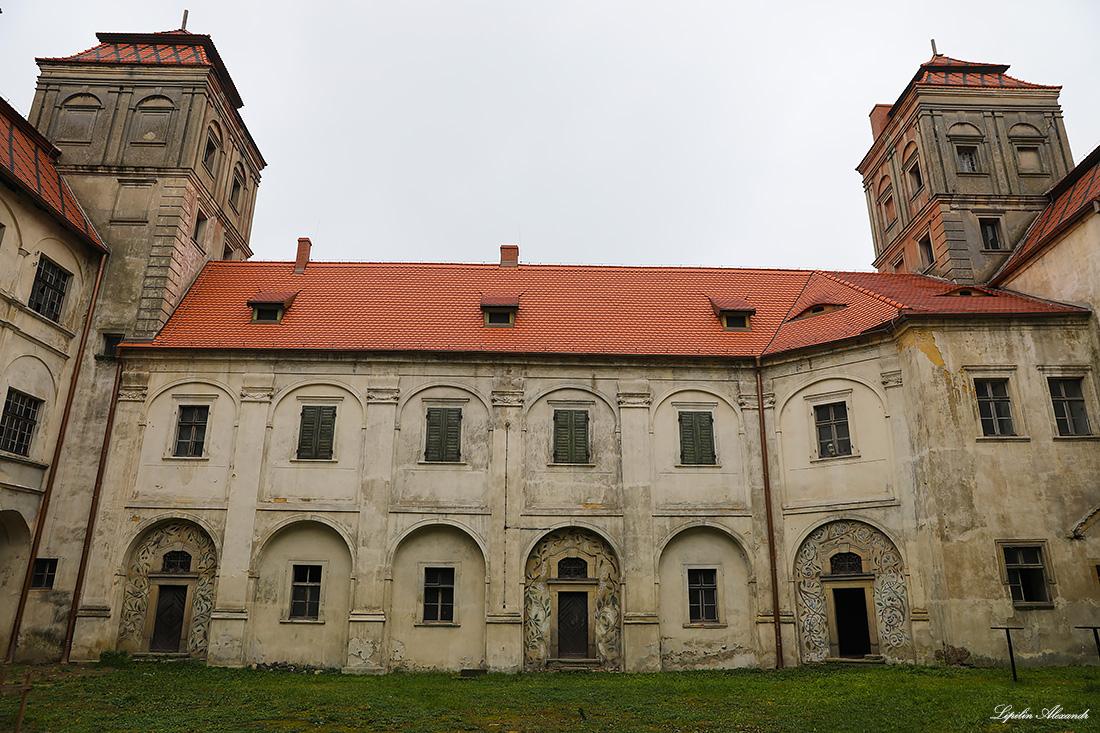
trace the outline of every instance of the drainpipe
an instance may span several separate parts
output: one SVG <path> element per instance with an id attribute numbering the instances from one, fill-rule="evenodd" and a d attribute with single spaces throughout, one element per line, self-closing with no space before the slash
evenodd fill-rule
<path id="1" fill-rule="evenodd" d="M 39 509 L 27 568 L 12 628 L 6 659 L 9 662 L 13 661 L 33 574 L 34 562 L 39 552 L 47 514 L 58 469 L 72 406 L 85 354 L 85 350 L 95 310 L 102 278 L 108 256 L 105 252 L 101 257 L 78 349 L 73 372 L 63 411 L 48 478 Z"/>
<path id="2" fill-rule="evenodd" d="M 90 507 L 76 583 L 73 594 L 61 660 L 62 664 L 68 664 L 72 645 L 78 609 L 83 587 L 95 523 L 97 516 L 108 450 L 115 416 L 123 366 L 121 357 L 119 357 L 111 395 L 111 399 Z"/>
<path id="3" fill-rule="evenodd" d="M 777 563 L 774 532 L 773 510 L 771 493 L 769 465 L 765 427 L 764 404 L 762 386 L 762 375 L 761 356 L 756 356 L 755 372 L 760 434 L 765 508 L 771 584 L 772 605 L 776 652 L 777 669 L 784 669 L 784 660 L 777 572 Z"/>

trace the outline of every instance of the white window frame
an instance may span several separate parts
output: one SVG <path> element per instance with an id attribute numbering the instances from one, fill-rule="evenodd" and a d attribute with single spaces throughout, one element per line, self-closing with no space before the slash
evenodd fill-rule
<path id="1" fill-rule="evenodd" d="M 173 393 L 171 396 L 173 405 L 172 410 L 173 421 L 167 433 L 167 443 L 162 460 L 169 461 L 210 461 L 211 427 L 214 421 L 214 409 L 218 393 Z M 186 406 L 208 406 L 208 411 L 206 435 L 201 456 L 178 456 L 174 454 L 177 441 L 182 408 Z"/>
<path id="2" fill-rule="evenodd" d="M 853 407 L 853 390 L 851 388 L 804 396 L 804 401 L 809 428 L 810 444 L 809 463 L 818 464 L 857 459 L 861 457 L 858 446 Z M 818 451 L 817 424 L 815 407 L 820 405 L 829 404 L 843 402 L 846 408 L 851 453 L 846 455 L 828 456 L 820 456 Z"/>
<path id="3" fill-rule="evenodd" d="M 327 591 L 331 580 L 329 576 L 329 561 L 325 559 L 291 559 L 286 562 L 284 569 L 284 578 L 282 596 L 280 603 L 281 608 L 280 623 L 291 624 L 302 624 L 323 625 L 325 621 L 325 611 Z M 295 565 L 304 565 L 321 566 L 321 578 L 317 619 L 293 618 L 290 615 L 293 596 L 293 570 Z"/>

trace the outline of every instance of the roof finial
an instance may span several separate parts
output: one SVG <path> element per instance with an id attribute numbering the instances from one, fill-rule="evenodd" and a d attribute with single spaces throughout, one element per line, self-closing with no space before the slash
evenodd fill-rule
<path id="1" fill-rule="evenodd" d="M 931 45 L 933 52 L 934 57 L 939 55 L 937 49 L 935 39 L 931 39 Z"/>
<path id="2" fill-rule="evenodd" d="M 181 30 L 186 31 L 188 15 L 188 10 L 184 8 L 181 29 Z"/>

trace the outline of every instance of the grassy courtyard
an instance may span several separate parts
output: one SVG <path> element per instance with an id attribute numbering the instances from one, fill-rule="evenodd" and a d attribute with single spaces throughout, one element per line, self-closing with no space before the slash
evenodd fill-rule
<path id="1" fill-rule="evenodd" d="M 1100 667 L 1024 669 L 1017 684 L 1008 670 L 975 670 L 890 666 L 813 666 L 775 672 L 701 672 L 631 675 L 592 673 L 489 675 L 468 680 L 442 674 L 395 674 L 379 677 L 211 668 L 188 662 L 126 662 L 119 667 L 39 667 L 23 730 L 30 732 L 180 731 L 391 731 L 436 733 L 441 731 L 538 732 L 563 731 L 920 731 L 1100 731 Z M 1003 723 L 990 719 L 998 705 L 1010 705 L 1017 713 L 1029 708 L 1035 719 Z M 11 694 L 0 697 L 0 730 L 10 730 L 19 700 Z M 1042 710 L 1059 705 L 1069 714 L 1091 709 L 1088 720 L 1043 720 Z M 22 678 L 22 667 L 9 669 L 9 680 Z"/>

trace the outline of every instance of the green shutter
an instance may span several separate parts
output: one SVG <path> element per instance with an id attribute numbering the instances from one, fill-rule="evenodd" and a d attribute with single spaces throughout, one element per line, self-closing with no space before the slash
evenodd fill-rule
<path id="1" fill-rule="evenodd" d="M 588 439 L 588 412 L 583 410 L 572 411 L 572 421 L 571 462 L 585 464 L 589 462 Z"/>
<path id="2" fill-rule="evenodd" d="M 319 407 L 319 426 L 317 432 L 316 451 L 315 458 L 322 459 L 331 459 L 333 455 L 333 450 L 336 410 L 335 406 Z"/>
<path id="3" fill-rule="evenodd" d="M 588 437 L 588 412 L 584 410 L 554 410 L 553 463 L 565 463 L 584 464 L 589 462 Z"/>
<path id="4" fill-rule="evenodd" d="M 443 461 L 443 408 L 427 408 L 427 425 L 426 438 L 425 461 Z"/>
<path id="5" fill-rule="evenodd" d="M 553 463 L 570 463 L 570 411 L 562 410 L 554 410 Z"/>
<path id="6" fill-rule="evenodd" d="M 444 422 L 443 445 L 443 461 L 451 461 L 456 462 L 460 461 L 461 408 L 446 408 L 443 410 Z"/>
<path id="7" fill-rule="evenodd" d="M 712 414 L 708 412 L 699 412 L 694 414 L 696 419 L 696 455 L 698 464 L 714 465 L 716 461 L 714 445 L 713 422 Z"/>
<path id="8" fill-rule="evenodd" d="M 321 407 L 313 406 L 303 406 L 301 414 L 300 431 L 297 452 L 297 459 L 311 459 L 316 457 L 316 440 L 320 411 Z"/>
<path id="9" fill-rule="evenodd" d="M 696 464 L 695 441 L 695 435 L 693 413 L 681 412 L 678 415 L 679 420 L 681 463 L 682 465 Z"/>

